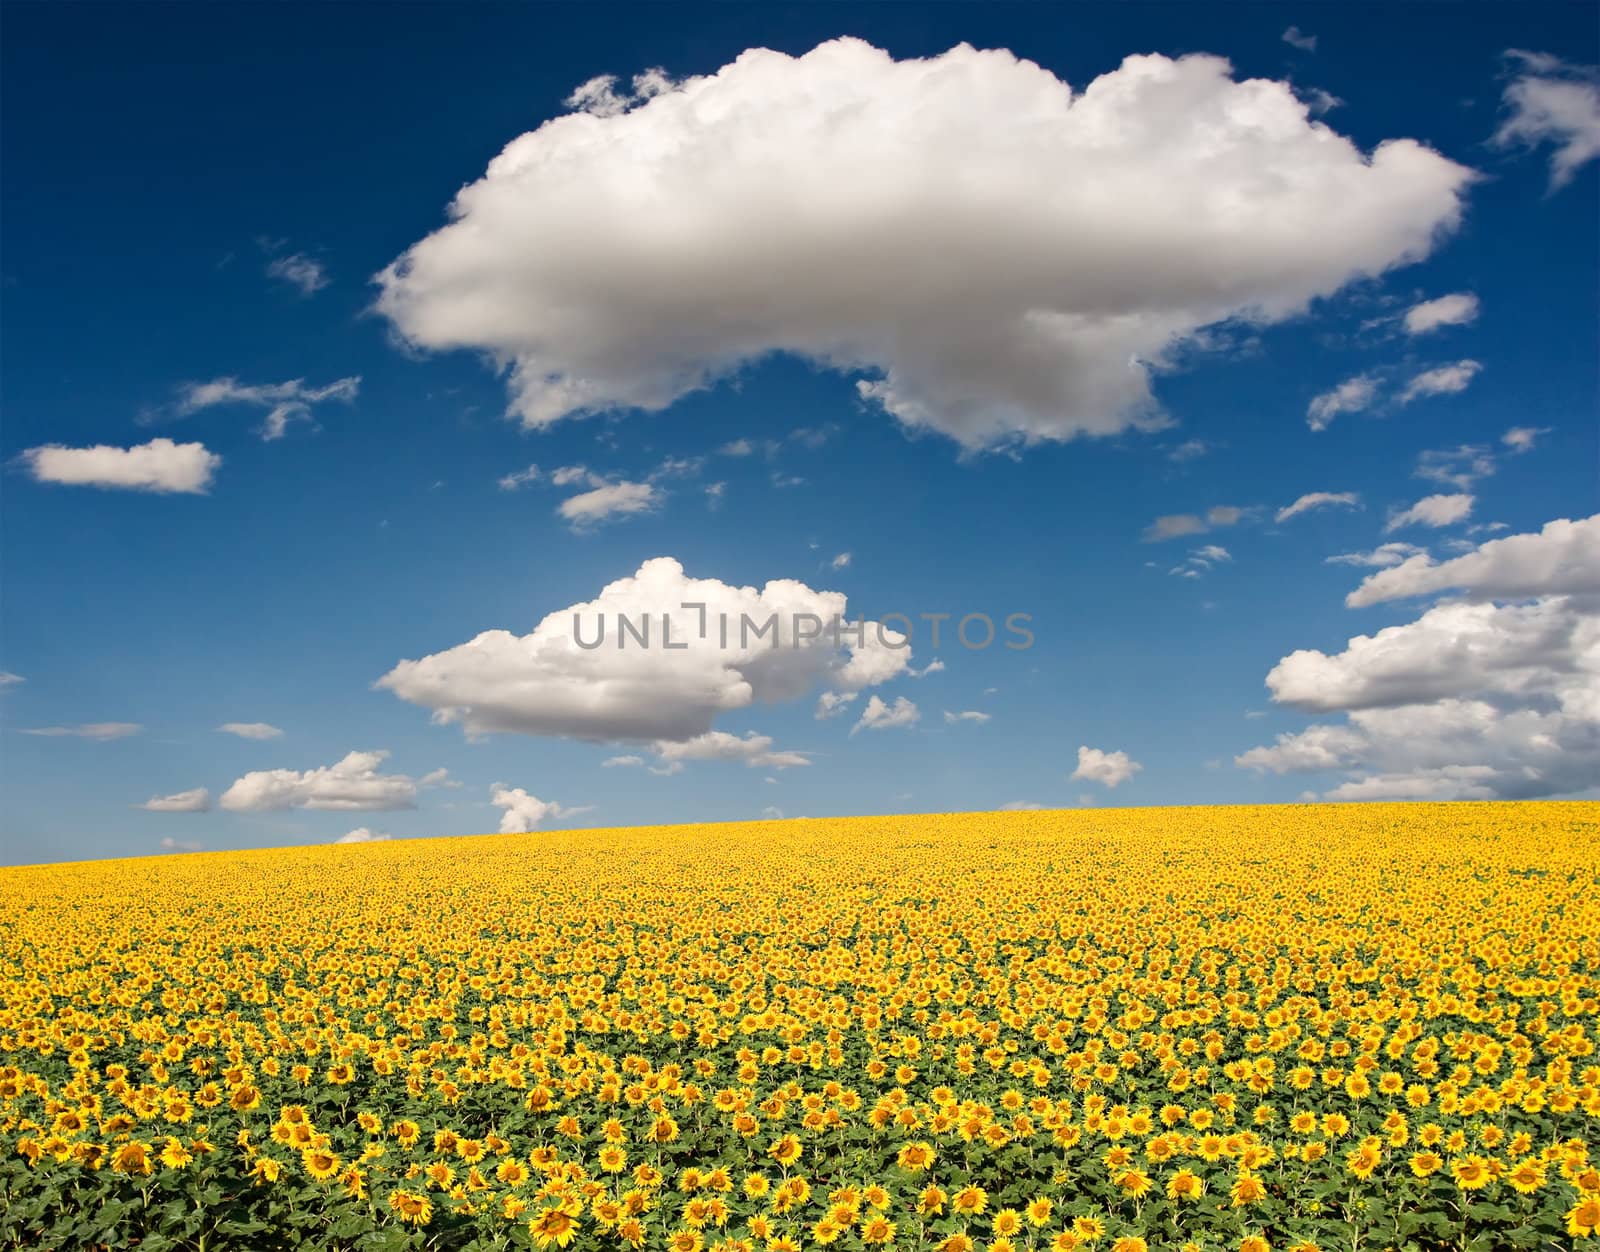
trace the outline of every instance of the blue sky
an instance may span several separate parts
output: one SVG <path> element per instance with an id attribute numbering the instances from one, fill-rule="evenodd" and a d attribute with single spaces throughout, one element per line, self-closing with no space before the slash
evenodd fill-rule
<path id="1" fill-rule="evenodd" d="M 456 7 L 12 6 L 3 47 L 3 401 L 0 859 L 10 863 L 333 840 L 357 829 L 400 837 L 507 829 L 988 808 L 1578 794 L 1600 771 L 1596 524 L 1597 36 L 1585 6 L 1139 6 Z M 775 579 L 804 585 L 766 600 L 913 617 L 910 651 L 808 649 L 792 664 L 719 655 L 584 656 L 532 632 L 654 560 L 665 610 L 680 577 L 760 590 Z M 922 613 L 1031 615 L 1032 648 L 933 648 Z"/>

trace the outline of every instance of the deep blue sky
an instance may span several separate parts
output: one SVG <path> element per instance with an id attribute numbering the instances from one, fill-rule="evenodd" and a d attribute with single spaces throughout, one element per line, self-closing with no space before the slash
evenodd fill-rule
<path id="1" fill-rule="evenodd" d="M 609 825 L 1002 806 L 1291 800 L 1345 776 L 1255 773 L 1232 758 L 1316 719 L 1271 703 L 1262 680 L 1280 658 L 1418 617 L 1416 600 L 1348 610 L 1341 601 L 1369 571 L 1325 559 L 1404 539 L 1445 558 L 1476 543 L 1596 512 L 1596 163 L 1551 191 L 1546 147 L 1493 148 L 1512 47 L 1595 64 L 1595 9 L 1588 5 L 561 6 L 8 5 L 4 8 L 0 236 L 3 313 L 0 668 L 23 678 L 2 692 L 0 860 L 15 862 L 151 853 L 166 839 L 218 848 L 330 840 L 359 825 L 404 836 L 491 831 L 501 822 L 488 790 L 500 781 Z M 938 433 L 913 437 L 856 397 L 852 378 L 779 356 L 656 413 L 625 412 L 525 433 L 507 419 L 504 383 L 477 354 L 406 352 L 372 307 L 374 274 L 444 222 L 446 205 L 510 140 L 567 111 L 565 96 L 595 74 L 712 74 L 750 46 L 800 55 L 839 35 L 859 36 L 899 59 L 940 55 L 958 42 L 1012 50 L 1079 89 L 1132 53 L 1221 54 L 1244 77 L 1282 80 L 1341 100 L 1323 120 L 1361 147 L 1407 136 L 1478 172 L 1461 225 L 1424 260 L 1353 285 L 1235 349 L 1196 354 L 1154 384 L 1171 429 L 970 455 Z M 401 660 L 443 651 L 493 627 L 518 632 L 664 554 L 695 576 L 744 585 L 785 577 L 849 594 L 852 611 L 1031 613 L 1037 644 L 1027 652 L 941 650 L 945 671 L 884 686 L 920 706 L 915 728 L 849 733 L 870 693 L 838 720 L 813 718 L 814 697 L 733 711 L 715 725 L 813 755 L 811 767 L 781 772 L 701 761 L 670 777 L 600 762 L 642 748 L 509 733 L 477 742 L 372 684 Z M 429 788 L 398 812 L 221 811 L 216 798 L 248 771 L 328 767 L 353 750 L 388 750 L 382 772 L 416 777 L 446 767 L 460 788 Z M 34 481 L 21 455 L 44 444 L 129 446 L 160 436 L 202 442 L 223 461 L 207 494 L 156 494 Z M 548 485 L 502 492 L 496 480 L 533 462 L 641 479 L 667 457 L 705 457 L 697 477 L 669 481 L 659 510 L 574 534 Z M 354 375 L 360 392 L 264 443 L 258 410 L 220 405 L 179 418 L 169 412 L 181 384 L 218 378 L 321 386 Z M 1386 514 L 1444 488 L 1413 475 L 1421 453 L 1467 444 L 1489 449 L 1498 471 L 1474 483 L 1471 522 L 1507 528 L 1383 530 Z M 1367 371 L 1394 381 L 1465 358 L 1482 363 L 1469 388 L 1307 427 L 1311 398 Z M 1420 337 L 1360 325 L 1453 292 L 1477 296 L 1477 320 Z M 1153 519 L 1221 504 L 1258 510 L 1236 526 L 1155 544 L 1141 541 Z M 1071 774 L 1080 744 L 1129 754 L 1143 769 L 1113 790 Z M 309 296 L 265 273 L 270 261 L 295 254 L 318 262 L 328 282 Z M 1278 526 L 1273 512 L 1316 491 L 1358 493 L 1363 507 L 1314 510 Z M 143 812 L 141 802 L 205 786 L 207 812 Z M 115 721 L 143 727 L 117 739 L 23 733 Z M 1168 572 L 1212 541 L 1231 555 L 1197 579 Z M 715 448 L 737 438 L 782 441 L 775 456 L 715 457 Z M 223 722 L 268 722 L 284 734 L 256 741 L 214 731 Z M 1501 442 L 1514 426 L 1545 431 L 1520 455 Z M 1317 37 L 1315 53 L 1284 42 L 1289 25 Z M 721 508 L 708 508 L 703 485 L 725 480 Z M 942 714 L 969 710 L 992 718 L 946 725 Z M 1204 441 L 1205 455 L 1173 459 L 1185 440 Z M 824 427 L 820 447 L 789 434 Z"/>

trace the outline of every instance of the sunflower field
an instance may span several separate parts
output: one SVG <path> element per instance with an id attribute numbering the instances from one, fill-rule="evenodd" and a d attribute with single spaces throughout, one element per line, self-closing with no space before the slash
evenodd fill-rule
<path id="1" fill-rule="evenodd" d="M 1600 1226 L 1600 892 L 1600 804 L 1546 803 L 1239 807 L 938 815 L 543 833 L 246 851 L 0 870 L 0 1247 L 55 1249 L 660 1249 L 679 1252 L 743 1249 L 1145 1250 L 1494 1252 L 1581 1246 Z"/>

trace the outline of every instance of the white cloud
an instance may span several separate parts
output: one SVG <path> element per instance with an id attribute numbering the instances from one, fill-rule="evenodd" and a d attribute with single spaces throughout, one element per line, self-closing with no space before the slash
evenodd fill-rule
<path id="1" fill-rule="evenodd" d="M 1550 157 L 1550 189 L 1554 191 L 1566 185 L 1580 167 L 1600 156 L 1600 75 L 1594 67 L 1572 65 L 1550 55 L 1513 50 L 1507 54 L 1523 71 L 1504 88 L 1503 101 L 1508 114 L 1491 139 L 1498 147 L 1536 147 L 1547 144 L 1555 148 Z"/>
<path id="2" fill-rule="evenodd" d="M 876 695 L 872 695 L 865 707 L 861 717 L 851 731 L 851 736 L 863 729 L 882 730 L 914 726 L 920 719 L 920 712 L 916 704 L 904 696 L 896 697 L 892 704 L 888 704 Z"/>
<path id="3" fill-rule="evenodd" d="M 1307 409 L 1307 423 L 1312 431 L 1323 431 L 1339 415 L 1364 411 L 1374 403 L 1378 393 L 1378 380 L 1370 374 L 1363 374 L 1345 380 L 1332 389 L 1313 398 Z"/>
<path id="4" fill-rule="evenodd" d="M 1462 445 L 1451 449 L 1425 450 L 1420 454 L 1414 476 L 1452 487 L 1459 491 L 1467 491 L 1478 481 L 1495 473 L 1497 464 L 1488 449 L 1481 445 Z"/>
<path id="5" fill-rule="evenodd" d="M 1343 771 L 1348 779 L 1324 794 L 1328 799 L 1524 799 L 1581 791 L 1600 775 L 1600 614 L 1595 597 L 1553 595 L 1526 604 L 1450 603 L 1434 606 L 1413 622 L 1352 639 L 1343 653 L 1296 652 L 1279 663 L 1266 680 L 1278 703 L 1319 713 L 1344 712 L 1344 724 L 1316 724 L 1234 758 L 1240 766 L 1273 773 Z"/>
<path id="6" fill-rule="evenodd" d="M 1139 762 L 1132 760 L 1125 751 L 1108 752 L 1082 744 L 1078 750 L 1076 767 L 1069 777 L 1099 783 L 1111 789 L 1130 779 L 1143 768 Z"/>
<path id="7" fill-rule="evenodd" d="M 563 821 L 593 810 L 591 806 L 567 808 L 555 802 L 542 801 L 521 788 L 509 788 L 497 782 L 491 788 L 491 804 L 503 810 L 500 826 L 501 833 L 520 833 L 536 830 L 547 820 Z"/>
<path id="8" fill-rule="evenodd" d="M 419 788 L 441 787 L 451 789 L 459 789 L 463 784 L 449 776 L 448 768 L 440 767 L 424 775 L 416 781 Z"/>
<path id="9" fill-rule="evenodd" d="M 206 812 L 210 806 L 210 794 L 206 788 L 197 788 L 162 797 L 153 797 L 137 807 L 154 812 Z"/>
<path id="10" fill-rule="evenodd" d="M 604 485 L 605 480 L 581 465 L 558 467 L 551 475 L 551 482 L 559 488 L 581 483 L 594 486 Z"/>
<path id="11" fill-rule="evenodd" d="M 1213 449 L 1204 439 L 1194 438 L 1185 441 L 1168 451 L 1166 458 L 1174 462 L 1183 463 L 1204 456 Z"/>
<path id="12" fill-rule="evenodd" d="M 567 737 L 590 741 L 683 742 L 712 729 L 716 717 L 757 704 L 801 699 L 820 687 L 847 692 L 877 685 L 905 672 L 912 652 L 903 636 L 869 622 L 860 643 L 845 628 L 835 640 L 827 625 L 851 620 L 843 593 L 815 590 L 795 580 L 774 580 L 759 589 L 688 577 L 676 560 L 663 557 L 644 562 L 634 575 L 608 584 L 596 599 L 551 613 L 527 636 L 493 629 L 447 651 L 397 664 L 377 685 L 432 711 L 436 722 L 460 724 L 469 736 L 504 732 Z M 637 631 L 650 630 L 650 647 L 621 630 L 619 617 L 626 617 Z M 664 646 L 663 617 L 671 617 L 671 647 Z M 814 638 L 808 614 L 825 625 Z"/>
<path id="13" fill-rule="evenodd" d="M 824 691 L 819 697 L 814 716 L 819 720 L 831 718 L 845 711 L 848 705 L 857 699 L 858 692 L 841 692 Z"/>
<path id="14" fill-rule="evenodd" d="M 718 449 L 719 454 L 732 457 L 748 457 L 754 452 L 754 444 L 747 438 L 740 438 L 723 444 Z"/>
<path id="15" fill-rule="evenodd" d="M 1358 494 L 1349 492 L 1315 492 L 1302 495 L 1289 505 L 1278 510 L 1275 516 L 1275 521 L 1281 523 L 1303 513 L 1321 508 L 1340 506 L 1349 507 L 1359 507 L 1360 503 Z"/>
<path id="16" fill-rule="evenodd" d="M 1424 553 L 1413 554 L 1402 562 L 1369 577 L 1345 598 L 1346 606 L 1356 608 L 1397 599 L 1455 589 L 1465 591 L 1475 598 L 1516 598 L 1565 593 L 1600 593 L 1600 514 L 1576 521 L 1561 518 L 1547 523 L 1539 532 L 1514 535 L 1488 541 L 1463 556 L 1440 563 Z"/>
<path id="17" fill-rule="evenodd" d="M 509 473 L 503 476 L 497 480 L 498 488 L 503 491 L 514 491 L 538 481 L 542 475 L 538 464 L 530 464 L 526 469 Z"/>
<path id="18" fill-rule="evenodd" d="M 945 711 L 944 716 L 945 724 L 957 724 L 963 722 L 971 722 L 981 725 L 990 721 L 992 715 L 980 711 L 968 710 L 960 712 Z"/>
<path id="19" fill-rule="evenodd" d="M 1369 553 L 1349 553 L 1327 557 L 1325 563 L 1372 567 L 1388 567 L 1397 565 L 1414 556 L 1425 555 L 1425 549 L 1409 543 L 1388 541 Z"/>
<path id="20" fill-rule="evenodd" d="M 1297 26 L 1291 25 L 1281 34 L 1282 41 L 1301 51 L 1310 52 L 1315 52 L 1317 47 L 1317 36 L 1301 32 Z"/>
<path id="21" fill-rule="evenodd" d="M 266 414 L 259 432 L 263 440 L 271 441 L 282 437 L 289 423 L 296 420 L 313 421 L 312 411 L 315 406 L 329 400 L 352 402 L 358 394 L 361 376 L 349 376 L 320 387 L 307 386 L 302 378 L 279 383 L 247 385 L 230 376 L 199 383 L 187 383 L 181 386 L 175 412 L 182 417 L 214 406 L 241 405 L 265 410 Z"/>
<path id="22" fill-rule="evenodd" d="M 1005 812 L 1039 811 L 1044 810 L 1046 806 L 1034 802 L 1014 800 L 1000 806 L 998 811 Z"/>
<path id="23" fill-rule="evenodd" d="M 1408 508 L 1392 512 L 1385 526 L 1385 534 L 1410 525 L 1421 525 L 1434 528 L 1440 528 L 1458 523 L 1470 515 L 1475 499 L 1471 494 L 1462 493 L 1458 494 L 1437 494 L 1422 498 Z"/>
<path id="24" fill-rule="evenodd" d="M 1215 565 L 1224 562 L 1231 562 L 1232 557 L 1228 550 L 1220 545 L 1208 544 L 1196 549 L 1181 563 L 1168 571 L 1171 575 L 1194 579 L 1200 578 Z"/>
<path id="25" fill-rule="evenodd" d="M 77 448 L 54 444 L 27 449 L 20 458 L 37 482 L 166 493 L 205 494 L 223 458 L 208 451 L 201 442 L 179 444 L 167 438 L 155 438 L 146 443 L 127 448 L 104 445 Z"/>
<path id="26" fill-rule="evenodd" d="M 325 268 L 321 262 L 302 253 L 296 253 L 273 258 L 266 267 L 267 274 L 296 288 L 302 295 L 309 296 L 327 286 L 329 282 Z"/>
<path id="27" fill-rule="evenodd" d="M 1142 538 L 1144 542 L 1158 542 L 1173 538 L 1205 533 L 1214 528 L 1225 528 L 1236 524 L 1248 515 L 1248 510 L 1234 506 L 1212 506 L 1204 515 L 1192 514 L 1177 514 L 1160 516 L 1145 529 Z"/>
<path id="28" fill-rule="evenodd" d="M 1184 347 L 1205 347 L 1203 328 L 1231 318 L 1278 322 L 1355 279 L 1423 258 L 1458 221 L 1471 172 L 1410 139 L 1384 142 L 1369 154 L 1316 120 L 1288 83 L 1233 79 L 1227 62 L 1214 56 L 1133 56 L 1077 93 L 1033 62 L 963 45 L 932 59 L 899 61 L 857 39 L 835 39 L 798 58 L 753 48 L 716 73 L 619 95 L 614 82 L 582 86 L 569 113 L 513 140 L 450 205 L 450 221 L 381 273 L 377 307 L 416 348 L 481 350 L 507 369 L 511 411 L 528 428 L 611 409 L 657 409 L 775 351 L 862 376 L 857 390 L 907 426 L 937 429 L 971 448 L 1161 426 L 1150 378 Z"/>
<path id="29" fill-rule="evenodd" d="M 378 768 L 389 755 L 387 751 L 353 751 L 333 765 L 300 772 L 286 769 L 248 772 L 235 781 L 219 799 L 220 808 L 231 811 L 272 811 L 294 808 L 347 811 L 413 808 L 418 784 L 407 775 L 382 775 Z"/>
<path id="30" fill-rule="evenodd" d="M 1482 368 L 1481 363 L 1474 360 L 1464 359 L 1455 363 L 1423 371 L 1415 375 L 1402 390 L 1398 399 L 1400 404 L 1406 404 L 1420 397 L 1458 393 L 1465 390 Z"/>
<path id="31" fill-rule="evenodd" d="M 24 683 L 26 679 L 19 675 L 8 671 L 0 671 L 0 691 L 18 684 Z"/>
<path id="32" fill-rule="evenodd" d="M 1413 622 L 1350 638 L 1344 651 L 1330 656 L 1318 650 L 1299 650 L 1280 660 L 1265 678 L 1274 702 L 1311 713 L 1387 708 L 1492 694 L 1522 700 L 1554 695 L 1589 661 L 1600 661 L 1600 656 L 1588 656 L 1599 624 L 1579 598 L 1552 596 L 1527 604 L 1449 602 L 1434 606 Z"/>
<path id="33" fill-rule="evenodd" d="M 660 759 L 670 765 L 690 761 L 723 761 L 742 762 L 748 766 L 778 769 L 810 765 L 809 758 L 795 751 L 772 751 L 773 739 L 751 731 L 743 738 L 721 731 L 711 731 L 682 742 L 660 741 L 652 746 Z"/>
<path id="34" fill-rule="evenodd" d="M 1405 313 L 1403 321 L 1406 332 L 1413 336 L 1427 334 L 1443 327 L 1469 324 L 1478 318 L 1480 307 L 1477 295 L 1470 293 L 1454 293 L 1414 305 Z"/>
<path id="35" fill-rule="evenodd" d="M 169 836 L 161 839 L 159 846 L 163 851 L 174 852 L 198 852 L 203 850 L 203 845 L 196 841 L 185 841 Z"/>
<path id="36" fill-rule="evenodd" d="M 216 731 L 251 740 L 265 740 L 281 737 L 284 732 L 275 726 L 261 722 L 229 722 L 216 727 Z"/>
<path id="37" fill-rule="evenodd" d="M 579 530 L 617 518 L 651 511 L 659 505 L 662 494 L 651 483 L 621 481 L 597 487 L 563 501 L 558 508 L 559 515 Z"/>
<path id="38" fill-rule="evenodd" d="M 846 568 L 850 566 L 852 559 L 852 554 L 849 552 L 841 552 L 833 558 L 830 563 L 830 567 L 836 570 Z"/>
<path id="39" fill-rule="evenodd" d="M 76 737 L 99 741 L 108 741 L 136 735 L 144 729 L 142 725 L 134 723 L 107 722 L 83 724 L 72 726 L 56 726 L 23 729 L 21 733 L 42 737 Z"/>
<path id="40" fill-rule="evenodd" d="M 1507 430 L 1502 437 L 1502 443 L 1514 453 L 1519 454 L 1531 450 L 1540 437 L 1551 432 L 1551 428 L 1514 427 Z"/>
<path id="41" fill-rule="evenodd" d="M 602 768 L 618 768 L 639 767 L 644 765 L 644 757 L 632 754 L 609 757 L 602 762 Z"/>
<path id="42" fill-rule="evenodd" d="M 385 832 L 377 832 L 365 827 L 358 827 L 333 841 L 337 844 L 354 844 L 389 841 L 393 840 L 393 835 Z"/>

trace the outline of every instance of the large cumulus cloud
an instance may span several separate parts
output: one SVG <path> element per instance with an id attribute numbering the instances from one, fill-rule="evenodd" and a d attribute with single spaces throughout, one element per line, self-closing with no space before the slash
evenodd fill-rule
<path id="1" fill-rule="evenodd" d="M 1214 56 L 1132 56 L 1078 92 L 1032 61 L 962 45 L 932 59 L 900 61 L 860 40 L 840 38 L 799 57 L 753 48 L 711 75 L 673 82 L 658 71 L 638 77 L 631 95 L 604 78 L 575 91 L 571 111 L 512 141 L 450 205 L 450 221 L 381 272 L 378 308 L 415 348 L 484 350 L 508 373 L 511 412 L 528 428 L 607 409 L 657 409 L 764 354 L 787 351 L 859 376 L 859 392 L 909 426 L 937 429 L 970 447 L 1101 434 L 1163 422 L 1151 391 L 1151 372 L 1221 319 L 1283 319 L 1351 281 L 1427 255 L 1438 234 L 1457 225 L 1470 172 L 1413 140 L 1393 139 L 1366 153 L 1313 116 L 1285 82 L 1235 79 L 1227 62 Z"/>
<path id="2" fill-rule="evenodd" d="M 798 699 L 821 687 L 849 691 L 877 685 L 906 672 L 912 652 L 903 636 L 871 624 L 859 635 L 830 625 L 849 622 L 846 596 L 791 580 L 771 580 L 760 589 L 687 576 L 678 560 L 664 557 L 645 561 L 634 575 L 607 584 L 596 599 L 550 613 L 527 635 L 492 629 L 450 649 L 396 665 L 377 685 L 432 711 L 436 722 L 460 724 L 470 736 L 507 732 L 589 740 L 686 744 L 710 733 L 717 717 L 755 704 Z M 648 647 L 618 631 L 623 616 L 639 631 L 650 621 Z M 663 618 L 670 618 L 670 636 L 663 634 Z M 809 618 L 823 627 L 813 634 Z"/>
<path id="3" fill-rule="evenodd" d="M 1581 791 L 1600 779 L 1600 596 L 1594 594 L 1600 559 L 1590 539 L 1591 522 L 1555 521 L 1540 531 L 1494 540 L 1441 565 L 1419 555 L 1368 580 L 1347 602 L 1360 605 L 1451 587 L 1472 597 L 1435 604 L 1414 620 L 1351 638 L 1340 653 L 1301 649 L 1282 659 L 1266 677 L 1274 702 L 1311 713 L 1345 715 L 1341 723 L 1318 723 L 1236 756 L 1239 766 L 1274 773 L 1342 771 L 1347 779 L 1324 794 L 1330 799 L 1437 799 L 1532 798 Z"/>

